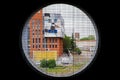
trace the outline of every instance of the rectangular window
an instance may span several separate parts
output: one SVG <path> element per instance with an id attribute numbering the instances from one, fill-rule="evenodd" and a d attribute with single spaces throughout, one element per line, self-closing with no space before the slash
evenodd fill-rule
<path id="1" fill-rule="evenodd" d="M 33 44 L 34 42 L 34 37 L 33 39 Z"/>
<path id="2" fill-rule="evenodd" d="M 41 28 L 40 27 L 40 20 L 38 18 L 37 23 L 37 29 Z"/>
<path id="3" fill-rule="evenodd" d="M 43 48 L 45 48 L 45 45 L 43 43 Z"/>
<path id="4" fill-rule="evenodd" d="M 52 48 L 54 48 L 54 45 L 52 45 Z"/>
<path id="5" fill-rule="evenodd" d="M 40 35 L 40 29 L 38 34 Z"/>
<path id="6" fill-rule="evenodd" d="M 34 35 L 34 29 L 32 32 L 32 35 Z"/>
<path id="7" fill-rule="evenodd" d="M 37 41 L 37 37 L 36 39 L 36 43 L 39 43 Z"/>
<path id="8" fill-rule="evenodd" d="M 51 48 L 51 45 L 48 46 Z"/>
<path id="9" fill-rule="evenodd" d="M 57 19 L 54 19 L 55 24 L 57 21 Z"/>
<path id="10" fill-rule="evenodd" d="M 50 18 L 50 14 L 49 13 L 45 13 L 44 16 L 49 16 Z"/>
<path id="11" fill-rule="evenodd" d="M 36 45 L 36 48 L 38 48 L 38 45 Z"/>
<path id="12" fill-rule="evenodd" d="M 40 42 L 40 37 L 39 39 L 39 44 Z"/>
<path id="13" fill-rule="evenodd" d="M 47 37 L 46 39 L 46 44 L 47 42 Z"/>
<path id="14" fill-rule="evenodd" d="M 50 43 L 51 42 L 51 38 L 49 38 Z"/>
<path id="15" fill-rule="evenodd" d="M 33 47 L 34 49 L 34 44 Z"/>
<path id="16" fill-rule="evenodd" d="M 51 23 L 51 19 L 48 19 L 48 22 Z"/>
<path id="17" fill-rule="evenodd" d="M 55 40 L 56 44 L 57 42 L 57 37 Z"/>
<path id="18" fill-rule="evenodd" d="M 51 43 L 54 43 L 54 38 L 51 38 Z"/>
<path id="19" fill-rule="evenodd" d="M 40 44 L 39 47 L 40 49 Z"/>
<path id="20" fill-rule="evenodd" d="M 46 43 L 47 41 L 47 39 L 45 38 L 43 38 L 43 43 Z"/>
<path id="21" fill-rule="evenodd" d="M 34 34 L 35 33 L 31 34 L 34 35 Z"/>
<path id="22" fill-rule="evenodd" d="M 57 48 L 57 45 L 55 45 L 55 48 Z"/>

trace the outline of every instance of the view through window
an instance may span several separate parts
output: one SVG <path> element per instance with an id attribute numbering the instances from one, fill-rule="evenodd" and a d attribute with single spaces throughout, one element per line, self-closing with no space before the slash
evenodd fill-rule
<path id="1" fill-rule="evenodd" d="M 27 59 L 32 65 L 32 66 L 40 72 L 50 76 L 58 77 L 62 77 L 71 76 L 82 71 L 83 70 L 90 64 L 94 57 L 95 57 L 98 45 L 98 36 L 97 29 L 92 19 L 84 12 L 78 8 L 71 5 L 65 4 L 51 4 L 53 5 L 49 5 L 37 11 L 26 23 L 23 29 L 22 34 L 22 45 L 23 51 Z"/>

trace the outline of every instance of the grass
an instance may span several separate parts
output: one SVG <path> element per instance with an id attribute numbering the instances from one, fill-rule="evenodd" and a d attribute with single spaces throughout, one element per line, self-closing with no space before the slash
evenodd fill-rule
<path id="1" fill-rule="evenodd" d="M 55 74 L 63 75 L 68 73 L 72 73 L 79 70 L 83 67 L 84 64 L 74 64 L 76 65 L 66 66 L 57 66 L 54 68 L 47 68 L 43 70 L 46 70 L 47 73 L 53 74 L 57 75 Z"/>

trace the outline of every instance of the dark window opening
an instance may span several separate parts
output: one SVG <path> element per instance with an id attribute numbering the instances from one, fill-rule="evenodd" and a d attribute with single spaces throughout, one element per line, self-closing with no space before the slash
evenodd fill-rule
<path id="1" fill-rule="evenodd" d="M 36 39 L 36 44 L 37 42 L 37 37 Z"/>
<path id="2" fill-rule="evenodd" d="M 55 48 L 57 48 L 57 45 L 55 45 Z"/>
<path id="3" fill-rule="evenodd" d="M 54 45 L 52 45 L 52 48 L 54 48 Z"/>
<path id="4" fill-rule="evenodd" d="M 51 49 L 51 44 L 50 47 Z"/>
<path id="5" fill-rule="evenodd" d="M 34 42 L 34 37 L 33 39 L 33 44 Z"/>
<path id="6" fill-rule="evenodd" d="M 43 14 L 46 16 L 49 16 L 50 18 L 50 14 L 48 13 Z"/>
<path id="7" fill-rule="evenodd" d="M 40 42 L 40 37 L 39 39 L 39 44 Z"/>

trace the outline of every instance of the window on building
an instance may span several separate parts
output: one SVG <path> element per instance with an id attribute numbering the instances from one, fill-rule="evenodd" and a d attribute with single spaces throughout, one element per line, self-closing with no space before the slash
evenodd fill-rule
<path id="1" fill-rule="evenodd" d="M 37 38 L 36 39 L 36 43 L 38 43 Z"/>
<path id="2" fill-rule="evenodd" d="M 37 23 L 37 29 L 41 28 L 40 27 L 40 20 L 38 18 Z"/>
<path id="3" fill-rule="evenodd" d="M 51 19 L 48 19 L 48 22 L 51 23 Z"/>
<path id="4" fill-rule="evenodd" d="M 47 41 L 47 39 L 45 38 L 43 38 L 43 43 L 46 43 Z"/>
<path id="5" fill-rule="evenodd" d="M 48 40 L 46 37 L 46 42 L 47 44 L 47 40 Z"/>
<path id="6" fill-rule="evenodd" d="M 28 49 L 30 49 L 30 45 L 28 45 Z"/>
<path id="7" fill-rule="evenodd" d="M 34 49 L 34 44 L 33 47 Z"/>
<path id="8" fill-rule="evenodd" d="M 54 48 L 54 45 L 52 45 L 52 48 Z"/>
<path id="9" fill-rule="evenodd" d="M 34 35 L 34 34 L 35 33 L 31 34 Z"/>
<path id="10" fill-rule="evenodd" d="M 34 35 L 34 29 L 32 32 L 32 35 Z"/>
<path id="11" fill-rule="evenodd" d="M 39 47 L 40 49 L 40 44 Z"/>
<path id="12" fill-rule="evenodd" d="M 51 38 L 49 38 L 49 42 L 51 42 Z"/>
<path id="13" fill-rule="evenodd" d="M 43 48 L 46 48 L 45 44 L 43 44 Z"/>
<path id="14" fill-rule="evenodd" d="M 38 34 L 40 35 L 40 30 L 38 31 L 39 33 Z"/>
<path id="15" fill-rule="evenodd" d="M 36 48 L 38 48 L 38 45 L 36 45 Z"/>
<path id="16" fill-rule="evenodd" d="M 57 19 L 54 19 L 55 24 L 57 21 Z"/>
<path id="17" fill-rule="evenodd" d="M 39 44 L 40 42 L 40 37 L 39 39 Z"/>
<path id="18" fill-rule="evenodd" d="M 57 42 L 57 37 L 55 40 L 56 44 Z"/>
<path id="19" fill-rule="evenodd" d="M 57 48 L 57 45 L 55 45 L 55 48 Z"/>
<path id="20" fill-rule="evenodd" d="M 51 45 L 48 46 L 51 48 Z"/>
<path id="21" fill-rule="evenodd" d="M 49 51 L 48 47 L 46 50 L 47 51 Z"/>
<path id="22" fill-rule="evenodd" d="M 49 16 L 50 18 L 50 14 L 49 13 L 45 13 L 44 16 Z"/>
<path id="23" fill-rule="evenodd" d="M 34 42 L 34 37 L 33 39 L 33 44 Z"/>
<path id="24" fill-rule="evenodd" d="M 54 38 L 51 38 L 51 43 L 54 43 Z"/>

